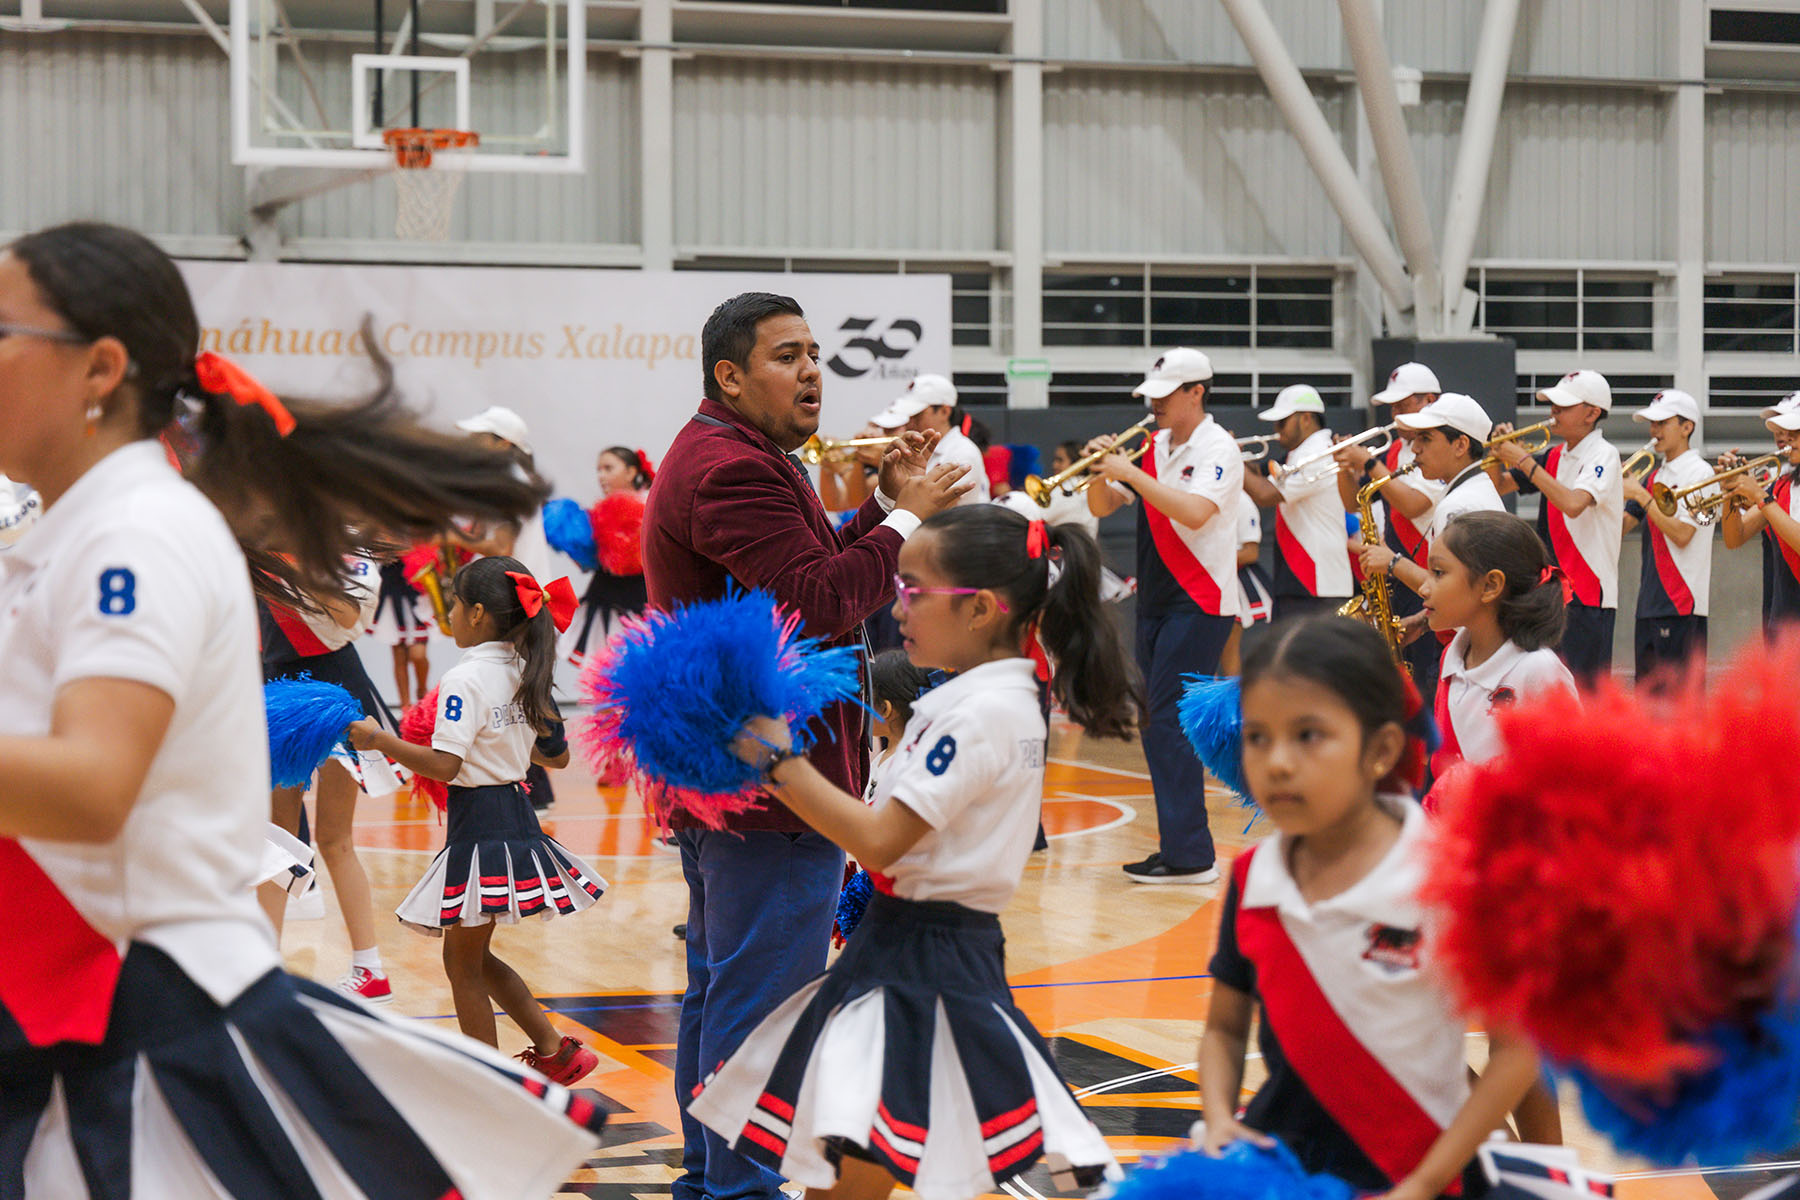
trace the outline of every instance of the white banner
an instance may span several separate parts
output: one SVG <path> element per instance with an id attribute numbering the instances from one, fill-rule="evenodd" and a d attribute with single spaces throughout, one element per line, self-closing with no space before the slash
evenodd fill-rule
<path id="1" fill-rule="evenodd" d="M 824 436 L 849 436 L 923 372 L 950 373 L 950 283 L 943 275 L 796 274 L 270 264 L 191 261 L 181 264 L 204 326 L 203 347 L 232 357 L 279 394 L 349 398 L 367 389 L 369 380 L 359 326 L 369 316 L 379 348 L 393 361 L 402 391 L 443 426 L 497 403 L 516 409 L 530 427 L 539 468 L 562 494 L 588 504 L 599 495 L 593 465 L 600 449 L 616 444 L 645 449 L 657 463 L 701 397 L 700 330 L 719 302 L 744 291 L 770 291 L 794 297 L 805 311 L 824 363 Z"/>

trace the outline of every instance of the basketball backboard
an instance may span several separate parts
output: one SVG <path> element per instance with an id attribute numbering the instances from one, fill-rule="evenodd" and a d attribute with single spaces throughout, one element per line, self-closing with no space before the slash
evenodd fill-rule
<path id="1" fill-rule="evenodd" d="M 392 167 L 394 153 L 383 145 L 383 131 L 410 127 L 473 130 L 480 140 L 471 153 L 455 156 L 459 165 L 476 172 L 579 173 L 584 169 L 585 4 L 568 0 L 490 0 L 451 4 L 436 0 L 379 0 L 321 5 L 314 0 L 230 0 L 230 34 L 233 159 L 242 165 L 353 170 Z"/>

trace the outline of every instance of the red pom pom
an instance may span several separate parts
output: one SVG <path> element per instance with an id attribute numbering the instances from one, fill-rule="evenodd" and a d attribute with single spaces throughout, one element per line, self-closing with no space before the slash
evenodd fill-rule
<path id="1" fill-rule="evenodd" d="M 1772 1002 L 1790 954 L 1797 899 L 1796 851 L 1800 822 L 1787 748 L 1800 741 L 1800 708 L 1791 699 L 1800 646 L 1791 641 L 1770 651 L 1750 650 L 1705 695 L 1696 687 L 1664 700 L 1641 699 L 1609 682 L 1580 700 L 1554 690 L 1498 716 L 1506 753 L 1453 774 L 1433 790 L 1441 806 L 1423 898 L 1438 910 L 1432 949 L 1463 1000 L 1486 1017 L 1516 1024 L 1552 1056 L 1634 1084 L 1657 1084 L 1707 1063 L 1694 1037 L 1719 1021 L 1740 1020 Z"/>
<path id="2" fill-rule="evenodd" d="M 1009 447 L 1002 445 L 992 445 L 983 454 L 984 469 L 989 482 L 991 494 L 1000 495 L 1011 488 L 1010 477 L 1012 461 L 1012 453 Z"/>
<path id="3" fill-rule="evenodd" d="M 406 580 L 417 591 L 423 593 L 423 588 L 418 580 L 424 569 L 438 560 L 440 548 L 437 542 L 423 542 L 414 545 L 402 554 L 401 561 Z M 453 547 L 450 552 L 458 566 L 467 563 L 474 556 L 462 547 Z"/>
<path id="4" fill-rule="evenodd" d="M 641 493 L 627 490 L 614 493 L 601 499 L 592 509 L 590 515 L 599 563 L 608 572 L 615 575 L 637 575 L 643 573 L 642 546 L 642 529 L 645 499 Z"/>
<path id="5" fill-rule="evenodd" d="M 438 688 L 433 688 L 417 703 L 405 711 L 399 723 L 399 735 L 406 742 L 427 747 L 431 745 L 438 708 Z M 430 800 L 441 812 L 447 808 L 448 783 L 414 773 L 411 793 L 416 797 Z"/>

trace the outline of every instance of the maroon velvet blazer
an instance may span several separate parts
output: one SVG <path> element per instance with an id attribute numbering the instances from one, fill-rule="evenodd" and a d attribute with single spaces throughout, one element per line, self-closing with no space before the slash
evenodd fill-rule
<path id="1" fill-rule="evenodd" d="M 675 436 L 648 495 L 643 528 L 643 557 L 650 604 L 660 608 L 722 597 L 731 583 L 770 592 L 781 605 L 802 615 L 804 633 L 834 645 L 861 645 L 860 622 L 890 601 L 902 537 L 881 523 L 885 514 L 871 497 L 841 531 L 835 528 L 807 477 L 766 437 L 725 404 L 704 399 L 697 415 Z M 828 779 L 855 796 L 862 793 L 867 771 L 865 713 L 845 703 L 825 710 L 808 758 Z M 762 806 L 729 819 L 732 829 L 803 831 L 810 827 L 772 796 L 764 795 Z M 692 828 L 677 812 L 673 824 Z"/>

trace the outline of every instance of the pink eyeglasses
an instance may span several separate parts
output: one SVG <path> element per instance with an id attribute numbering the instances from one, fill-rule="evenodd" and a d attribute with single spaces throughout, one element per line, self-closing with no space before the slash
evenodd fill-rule
<path id="1" fill-rule="evenodd" d="M 955 595 L 972 595 L 987 589 L 968 587 L 924 587 L 906 584 L 900 575 L 896 574 L 893 578 L 895 593 L 901 614 L 905 616 L 910 610 L 912 600 L 915 596 L 936 594 Z M 1011 611 L 1005 601 L 995 597 L 1002 612 Z"/>

